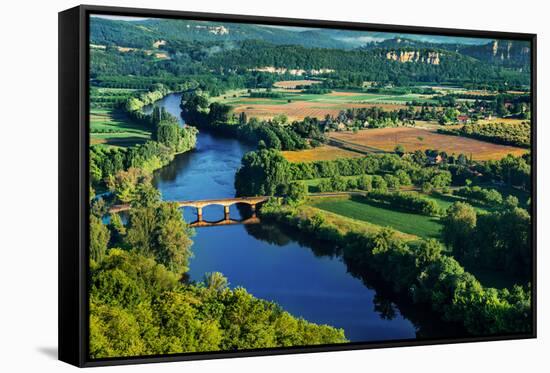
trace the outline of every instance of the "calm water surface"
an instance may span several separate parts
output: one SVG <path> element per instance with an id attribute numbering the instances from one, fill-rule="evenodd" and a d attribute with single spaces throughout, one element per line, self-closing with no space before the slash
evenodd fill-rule
<path id="1" fill-rule="evenodd" d="M 229 279 L 231 287 L 241 286 L 257 297 L 276 302 L 293 315 L 302 317 L 311 322 L 330 325 L 345 329 L 346 337 L 352 341 L 377 341 L 391 339 L 415 338 L 417 329 L 399 310 L 392 302 L 382 299 L 386 312 L 380 311 L 381 295 L 364 285 L 362 281 L 349 273 L 346 264 L 337 256 L 321 255 L 311 245 L 296 241 L 296 234 L 284 231 L 279 227 L 264 223 L 256 225 L 238 225 L 197 228 L 193 246 L 194 257 L 190 263 L 190 275 L 192 280 L 202 280 L 205 272 L 220 271 Z M 180 155 L 168 166 L 156 172 L 154 182 L 165 200 L 186 200 L 235 197 L 234 176 L 244 153 L 252 149 L 236 140 L 216 136 L 203 131 L 198 136 L 197 148 L 192 152 Z M 169 112 L 181 119 L 179 104 L 181 95 L 173 94 L 154 104 L 164 106 Z M 204 220 L 215 221 L 223 218 L 223 208 L 219 206 L 209 206 L 203 210 Z M 197 218 L 194 209 L 184 208 L 184 216 L 187 221 L 193 221 Z M 240 217 L 239 210 L 233 205 L 230 218 Z"/>

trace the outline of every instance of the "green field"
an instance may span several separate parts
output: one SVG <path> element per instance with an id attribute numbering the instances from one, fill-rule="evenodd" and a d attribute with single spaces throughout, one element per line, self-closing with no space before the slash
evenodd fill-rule
<path id="1" fill-rule="evenodd" d="M 339 104 L 352 103 L 356 104 L 365 103 L 373 104 L 377 103 L 384 104 L 394 103 L 399 104 L 404 104 L 410 101 L 426 102 L 428 103 L 435 102 L 430 95 L 410 94 L 403 95 L 381 94 L 376 94 L 359 91 L 345 93 L 355 93 L 348 95 L 324 94 L 311 94 L 299 92 L 290 92 L 284 89 L 272 89 L 273 92 L 282 94 L 284 97 L 268 98 L 258 98 L 250 97 L 246 90 L 238 90 L 230 91 L 222 96 L 214 97 L 210 101 L 222 102 L 227 104 L 236 106 L 243 105 L 270 105 L 285 104 L 290 100 L 297 102 L 303 101 L 330 104 Z M 265 92 L 265 90 L 257 90 L 257 92 Z M 334 91 L 338 93 L 344 91 Z"/>
<path id="2" fill-rule="evenodd" d="M 425 238 L 439 238 L 441 226 L 437 218 L 411 213 L 396 211 L 376 206 L 366 202 L 361 202 L 348 199 L 336 199 L 325 199 L 313 203 L 314 207 L 358 220 L 365 221 L 381 226 L 387 226 L 402 232 Z"/>
<path id="3" fill-rule="evenodd" d="M 467 200 L 461 197 L 448 194 L 443 194 L 435 192 L 428 194 L 417 191 L 411 191 L 409 187 L 404 187 L 400 189 L 410 194 L 414 194 L 426 199 L 432 200 L 438 204 L 443 210 L 447 210 L 454 202 L 466 202 L 471 205 L 479 212 L 486 212 L 491 210 L 491 209 L 476 202 L 475 201 Z M 301 180 L 308 188 L 308 193 L 315 193 L 319 192 L 318 187 L 319 183 L 323 180 L 327 180 L 330 178 L 317 178 L 315 179 Z M 343 176 L 342 179 L 356 178 L 359 176 Z M 503 197 L 508 194 L 503 193 Z"/>
<path id="4" fill-rule="evenodd" d="M 123 111 L 114 109 L 92 109 L 90 112 L 90 135 L 92 144 L 103 144 L 117 146 L 122 146 L 126 147 L 145 142 L 146 140 L 150 139 L 150 131 L 139 124 L 133 122 L 125 115 Z"/>
<path id="5" fill-rule="evenodd" d="M 138 90 L 134 89 L 122 88 L 113 88 L 97 87 L 93 87 L 90 91 L 90 105 L 92 109 L 97 109 L 106 108 L 104 109 L 114 108 L 125 101 L 131 96 L 133 96 Z"/>

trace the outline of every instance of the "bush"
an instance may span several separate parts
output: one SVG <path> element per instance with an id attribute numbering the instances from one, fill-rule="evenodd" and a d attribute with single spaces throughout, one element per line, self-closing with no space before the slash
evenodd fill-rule
<path id="1" fill-rule="evenodd" d="M 387 189 L 387 182 L 382 177 L 378 175 L 374 175 L 372 181 L 372 188 L 379 191 L 386 191 Z"/>
<path id="2" fill-rule="evenodd" d="M 280 184 L 278 188 L 277 194 L 285 198 L 286 202 L 294 203 L 295 202 L 299 202 L 303 200 L 307 197 L 308 193 L 308 189 L 306 184 L 302 182 L 291 182 L 287 184 Z"/>
<path id="3" fill-rule="evenodd" d="M 391 207 L 396 209 L 432 216 L 437 216 L 443 213 L 435 201 L 423 198 L 413 194 L 402 192 L 384 192 L 377 190 L 373 191 L 368 193 L 366 197 L 367 199 L 387 204 Z"/>
<path id="4" fill-rule="evenodd" d="M 373 186 L 372 187 L 373 181 L 373 176 L 371 175 L 363 175 L 359 177 L 357 181 L 357 185 L 358 189 L 366 191 L 368 191 L 372 190 Z"/>
<path id="5" fill-rule="evenodd" d="M 465 125 L 460 130 L 438 130 L 438 132 L 454 135 L 459 135 L 482 140 L 499 144 L 510 145 L 528 148 L 531 146 L 531 126 L 529 122 L 523 122 L 519 124 L 515 123 L 504 123 L 477 123 Z"/>
<path id="6" fill-rule="evenodd" d="M 387 185 L 388 188 L 395 189 L 399 188 L 400 185 L 399 178 L 395 176 L 390 174 L 386 174 L 385 176 L 384 174 L 384 180 L 386 181 Z"/>
<path id="7" fill-rule="evenodd" d="M 497 190 L 493 189 L 485 189 L 478 186 L 468 186 L 454 191 L 454 194 L 460 196 L 488 205 L 493 206 L 499 205 L 503 203 L 503 198 L 501 194 Z"/>

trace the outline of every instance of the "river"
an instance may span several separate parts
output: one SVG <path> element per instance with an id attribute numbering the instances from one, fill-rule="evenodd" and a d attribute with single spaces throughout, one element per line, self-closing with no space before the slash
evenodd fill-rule
<path id="1" fill-rule="evenodd" d="M 306 243 L 297 232 L 290 232 L 271 224 L 261 223 L 257 225 L 238 225 L 197 228 L 193 246 L 194 256 L 190 263 L 190 278 L 200 282 L 206 272 L 219 271 L 227 277 L 231 287 L 241 286 L 256 297 L 276 302 L 293 315 L 320 324 L 327 324 L 344 329 L 346 337 L 352 342 L 380 341 L 416 338 L 417 334 L 424 336 L 432 336 L 430 332 L 423 332 L 418 320 L 413 317 L 415 323 L 404 317 L 398 306 L 380 293 L 388 293 L 364 284 L 362 280 L 349 273 L 348 267 L 338 255 L 323 255 L 324 250 L 330 252 L 331 248 L 316 247 L 316 243 Z M 160 191 L 164 200 L 184 200 L 235 197 L 234 176 L 242 157 L 251 147 L 233 139 L 216 136 L 202 130 L 198 137 L 196 150 L 178 156 L 171 164 L 155 173 L 154 184 Z M 181 121 L 179 104 L 181 95 L 172 94 L 153 104 L 164 107 Z M 210 205 L 203 210 L 203 219 L 210 221 L 215 221 L 223 218 L 223 207 Z M 184 216 L 187 221 L 193 221 L 197 218 L 194 209 L 184 208 Z M 231 207 L 231 218 L 240 216 L 237 208 Z M 152 107 L 145 107 L 144 112 L 150 112 Z"/>

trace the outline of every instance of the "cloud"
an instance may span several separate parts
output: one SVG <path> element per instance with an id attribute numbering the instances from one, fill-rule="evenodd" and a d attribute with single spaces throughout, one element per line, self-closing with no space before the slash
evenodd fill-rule
<path id="1" fill-rule="evenodd" d="M 108 15 L 96 15 L 92 14 L 91 17 L 97 18 L 101 18 L 114 20 L 129 21 L 138 21 L 150 19 L 147 17 L 138 17 L 128 16 Z"/>
<path id="2" fill-rule="evenodd" d="M 360 36 L 356 37 L 339 37 L 335 39 L 346 42 L 352 44 L 364 44 L 372 42 L 380 42 L 385 40 L 389 38 L 388 37 L 384 37 L 364 36 Z"/>

